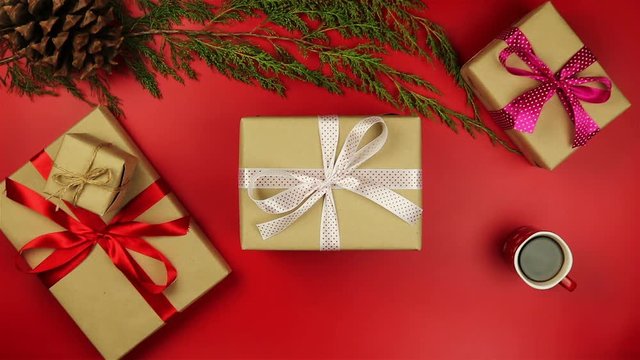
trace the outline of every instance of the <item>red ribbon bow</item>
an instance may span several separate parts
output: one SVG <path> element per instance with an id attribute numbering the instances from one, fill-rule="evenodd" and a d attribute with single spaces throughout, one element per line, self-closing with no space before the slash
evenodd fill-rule
<path id="1" fill-rule="evenodd" d="M 133 220 L 155 204 L 169 193 L 168 187 L 160 180 L 156 181 L 133 199 L 107 224 L 99 216 L 80 208 L 69 206 L 77 219 L 62 211 L 57 211 L 55 205 L 31 189 L 10 179 L 6 180 L 6 189 L 8 198 L 50 219 L 66 230 L 45 234 L 32 239 L 19 250 L 20 254 L 33 249 L 46 248 L 55 250 L 33 269 L 27 269 L 31 273 L 38 273 L 47 285 L 51 286 L 71 272 L 87 258 L 95 246 L 99 245 L 106 253 L 115 265 L 132 283 L 164 321 L 177 311 L 161 293 L 177 278 L 177 270 L 165 256 L 142 237 L 167 236 L 182 236 L 188 232 L 190 220 L 188 216 L 160 224 L 149 224 Z M 166 281 L 162 284 L 156 284 L 147 274 L 128 251 L 133 251 L 162 262 L 166 270 Z M 52 163 L 51 159 L 44 151 L 31 160 L 43 177 L 47 178 L 50 172 Z"/>
<path id="2" fill-rule="evenodd" d="M 533 133 L 543 107 L 551 98 L 554 94 L 558 95 L 575 126 L 575 135 L 573 141 L 573 147 L 583 146 L 600 130 L 599 126 L 584 109 L 580 101 L 592 103 L 602 103 L 607 101 L 611 94 L 611 81 L 605 77 L 580 77 L 576 75 L 587 68 L 597 60 L 595 56 L 588 48 L 583 47 L 575 54 L 569 60 L 555 75 L 551 70 L 535 53 L 527 37 L 516 27 L 499 37 L 509 45 L 499 54 L 499 60 L 508 72 L 514 75 L 528 77 L 537 81 L 541 84 L 517 97 L 502 109 L 490 112 L 498 124 L 505 129 L 514 129 L 528 133 Z M 508 58 L 515 53 L 529 67 L 530 71 L 510 66 L 506 64 Z M 605 89 L 583 85 L 588 83 L 600 83 Z"/>

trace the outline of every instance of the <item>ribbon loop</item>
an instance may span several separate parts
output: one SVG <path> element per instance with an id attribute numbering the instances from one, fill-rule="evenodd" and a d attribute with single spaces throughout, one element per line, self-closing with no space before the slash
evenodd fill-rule
<path id="1" fill-rule="evenodd" d="M 532 134 L 539 119 L 543 106 L 557 93 L 575 128 L 575 132 L 572 147 L 584 146 L 592 137 L 596 135 L 600 128 L 590 115 L 584 109 L 580 101 L 592 103 L 602 103 L 607 101 L 611 94 L 612 83 L 607 77 L 581 77 L 577 75 L 597 61 L 596 57 L 587 47 L 583 47 L 571 57 L 563 67 L 554 74 L 544 61 L 536 55 L 527 37 L 517 28 L 513 28 L 499 37 L 509 45 L 500 52 L 498 59 L 504 68 L 513 75 L 526 77 L 537 80 L 540 84 L 517 97 L 503 108 L 491 113 L 498 124 L 505 129 L 513 129 Z M 513 67 L 507 64 L 509 57 L 515 54 L 525 63 L 529 70 Z M 583 85 L 589 83 L 600 84 L 601 88 Z"/>
<path id="2" fill-rule="evenodd" d="M 309 169 L 292 170 L 286 169 L 256 169 L 249 178 L 247 185 L 249 196 L 262 211 L 272 214 L 289 214 L 257 225 L 262 238 L 266 240 L 288 228 L 320 200 L 324 198 L 320 230 L 320 249 L 325 250 L 340 250 L 340 239 L 337 211 L 332 189 L 337 188 L 346 189 L 369 199 L 409 223 L 417 221 L 421 217 L 422 209 L 397 193 L 377 183 L 374 176 L 362 176 L 357 168 L 380 151 L 386 142 L 389 130 L 381 117 L 373 116 L 360 120 L 348 134 L 336 159 L 339 136 L 339 118 L 335 116 L 319 116 L 319 131 L 322 154 L 323 166 L 321 174 Z M 264 188 L 265 184 L 274 186 L 265 186 L 270 188 L 280 187 L 286 189 L 266 199 L 256 199 L 255 189 Z M 367 132 L 377 124 L 381 124 L 381 132 L 370 142 L 360 146 Z M 413 183 L 417 170 L 407 170 L 403 179 Z"/>
<path id="3" fill-rule="evenodd" d="M 262 211 L 272 214 L 280 214 L 288 212 L 298 207 L 303 200 L 309 197 L 312 193 L 320 188 L 322 184 L 322 180 L 318 179 L 302 174 L 298 174 L 291 172 L 276 170 L 266 170 L 256 174 L 250 179 L 248 192 L 249 196 Z M 289 178 L 297 180 L 298 183 L 279 193 L 266 199 L 257 199 L 254 191 L 258 188 L 256 184 L 264 177 L 279 178 Z"/>

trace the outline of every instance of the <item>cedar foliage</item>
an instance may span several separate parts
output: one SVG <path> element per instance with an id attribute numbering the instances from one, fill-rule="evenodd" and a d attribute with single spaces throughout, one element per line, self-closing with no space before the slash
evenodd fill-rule
<path id="1" fill-rule="evenodd" d="M 398 108 L 430 118 L 438 118 L 455 132 L 460 127 L 473 136 L 480 133 L 511 151 L 515 151 L 480 120 L 471 90 L 461 77 L 459 63 L 456 53 L 441 27 L 424 17 L 425 5 L 421 0 L 223 0 L 217 5 L 201 0 L 134 0 L 136 9 L 127 8 L 121 0 L 110 0 L 119 23 L 123 28 L 124 41 L 120 48 L 120 62 L 132 72 L 139 83 L 155 97 L 161 97 L 162 93 L 157 81 L 158 76 L 169 77 L 184 84 L 185 78 L 198 79 L 199 74 L 192 68 L 193 61 L 202 61 L 214 70 L 232 79 L 257 86 L 282 95 L 287 92 L 282 79 L 288 78 L 311 83 L 339 95 L 347 88 L 374 95 Z M 83 79 L 73 75 L 59 76 L 32 66 L 19 56 L 11 53 L 6 41 L 0 40 L 0 64 L 7 67 L 5 75 L 0 71 L 0 86 L 27 96 L 53 95 L 57 88 L 63 88 L 83 101 L 91 103 L 77 84 L 87 82 L 94 95 L 117 115 L 122 115 L 120 100 L 110 92 L 107 73 L 101 70 Z M 385 62 L 385 55 L 395 51 L 441 62 L 457 84 L 464 89 L 473 112 L 470 116 L 443 105 L 438 99 L 440 92 L 435 86 L 420 76 L 399 70 Z M 259 23 L 250 31 L 228 31 L 229 25 L 252 21 Z M 353 45 L 334 45 L 336 35 Z"/>

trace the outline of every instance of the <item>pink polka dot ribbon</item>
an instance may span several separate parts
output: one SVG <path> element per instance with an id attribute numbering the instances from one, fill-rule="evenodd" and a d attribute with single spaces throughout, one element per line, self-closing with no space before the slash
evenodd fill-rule
<path id="1" fill-rule="evenodd" d="M 497 111 L 491 111 L 491 115 L 500 126 L 505 129 L 513 129 L 527 133 L 533 133 L 543 107 L 556 93 L 574 124 L 575 130 L 572 146 L 577 147 L 585 145 L 600 129 L 598 125 L 582 106 L 580 101 L 592 103 L 604 103 L 610 98 L 612 83 L 607 77 L 579 77 L 579 73 L 587 68 L 597 60 L 594 54 L 584 46 L 570 58 L 566 64 L 554 74 L 551 70 L 535 53 L 527 37 L 517 28 L 513 28 L 498 37 L 506 42 L 508 46 L 499 54 L 499 60 L 508 72 L 514 75 L 527 77 L 538 81 L 540 84 L 517 97 L 503 108 Z M 529 70 L 514 67 L 507 65 L 508 58 L 515 53 L 527 66 Z M 588 83 L 599 83 L 603 87 L 584 86 Z"/>
<path id="2" fill-rule="evenodd" d="M 287 214 L 278 218 L 257 225 L 262 238 L 266 240 L 284 231 L 322 199 L 323 203 L 320 231 L 320 250 L 340 250 L 340 236 L 335 202 L 332 189 L 345 189 L 360 195 L 372 201 L 408 223 L 414 223 L 421 218 L 423 209 L 391 189 L 422 189 L 421 169 L 358 169 L 359 166 L 379 152 L 385 144 L 388 134 L 388 129 L 382 118 L 375 116 L 365 118 L 358 122 L 348 135 L 342 148 L 336 159 L 339 136 L 339 118 L 335 116 L 319 116 L 319 129 L 323 163 L 323 169 L 266 169 L 250 168 L 240 169 L 239 178 L 239 187 L 248 189 L 249 196 L 262 211 L 271 214 Z M 283 188 L 282 192 L 265 199 L 256 198 L 255 190 L 260 188 Z M 382 128 L 381 133 L 367 144 L 360 146 L 366 132 L 379 123 Z"/>

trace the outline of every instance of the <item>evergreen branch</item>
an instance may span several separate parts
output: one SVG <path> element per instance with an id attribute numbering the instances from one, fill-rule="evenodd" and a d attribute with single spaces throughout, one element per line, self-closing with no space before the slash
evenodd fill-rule
<path id="1" fill-rule="evenodd" d="M 138 31 L 127 34 L 127 38 L 143 37 L 157 35 L 183 35 L 188 36 L 186 35 L 196 36 L 201 35 L 205 36 L 211 34 L 211 32 L 204 30 L 175 29 L 152 29 L 150 30 Z"/>
<path id="2" fill-rule="evenodd" d="M 71 79 L 63 77 L 59 77 L 61 78 L 57 78 L 57 82 L 63 87 L 73 96 L 89 105 L 93 107 L 97 106 L 97 104 L 89 100 L 86 96 L 83 91 L 79 89 L 76 83 Z"/>
<path id="3" fill-rule="evenodd" d="M 122 117 L 124 114 L 121 109 L 121 104 L 120 99 L 112 94 L 109 88 L 107 81 L 99 75 L 95 74 L 87 78 L 92 90 L 96 93 L 99 100 L 106 105 L 113 115 L 117 117 Z"/>
<path id="4" fill-rule="evenodd" d="M 74 79 L 67 77 L 56 77 L 51 69 L 44 67 L 34 67 L 30 69 L 33 77 L 36 81 L 43 84 L 47 84 L 48 87 L 54 88 L 60 86 L 67 90 L 68 93 L 91 106 L 96 106 L 96 104 L 86 98 L 85 94 L 79 89 Z"/>
<path id="5" fill-rule="evenodd" d="M 7 73 L 9 80 L 9 91 L 18 93 L 20 95 L 26 95 L 30 97 L 46 95 L 55 95 L 55 92 L 49 89 L 48 84 L 38 81 L 33 75 L 16 63 L 9 65 Z"/>
<path id="6" fill-rule="evenodd" d="M 408 89 L 401 82 L 405 82 L 418 86 L 438 95 L 438 89 L 428 82 L 418 76 L 397 70 L 383 63 L 382 59 L 360 51 L 362 48 L 334 48 L 327 45 L 319 44 L 300 38 L 277 35 L 271 35 L 258 32 L 233 32 L 217 33 L 208 31 L 172 29 L 170 30 L 155 30 L 132 34 L 133 37 L 152 35 L 184 36 L 192 40 L 200 38 L 210 39 L 229 38 L 239 41 L 246 38 L 255 38 L 276 41 L 290 42 L 303 47 L 306 51 L 316 53 L 324 64 L 328 65 L 334 78 L 323 86 L 334 92 L 339 92 L 339 85 L 372 94 L 393 105 L 416 111 L 426 117 L 438 116 L 448 126 L 455 130 L 457 126 L 454 119 L 458 120 L 468 134 L 475 135 L 476 130 L 486 134 L 492 142 L 500 144 L 512 152 L 518 152 L 499 138 L 494 132 L 475 117 L 470 117 L 442 106 L 438 101 Z M 237 66 L 248 66 L 247 63 L 237 62 L 235 66 L 224 64 L 224 60 L 233 57 L 241 57 L 257 63 L 261 67 L 268 69 L 279 75 L 287 76 L 294 79 L 311 82 L 321 86 L 317 76 L 311 77 L 311 72 L 306 73 L 300 64 L 296 64 L 296 72 L 287 71 L 284 65 L 274 67 L 271 62 L 262 63 L 266 60 L 272 61 L 276 60 L 258 48 L 241 46 L 226 42 L 215 45 L 200 39 L 196 41 L 202 46 L 227 54 L 222 56 L 208 54 L 207 50 L 194 46 L 193 48 L 205 62 L 227 76 L 248 83 L 255 79 L 262 88 L 282 94 L 285 90 L 279 81 L 265 76 L 249 66 L 253 72 L 249 77 L 233 73 Z M 380 74 L 392 79 L 398 94 L 394 96 L 378 79 Z M 356 77 L 358 81 L 343 76 L 341 67 L 347 67 Z M 322 79 L 330 79 L 325 76 L 321 76 Z M 247 53 L 248 48 L 252 54 Z"/>
<path id="7" fill-rule="evenodd" d="M 168 29 L 173 26 L 177 25 L 181 25 L 184 20 L 202 24 L 206 22 L 214 19 L 214 7 L 202 0 L 160 0 L 157 4 L 149 0 L 143 0 L 141 7 L 147 14 L 135 19 L 127 19 L 132 21 L 127 21 L 129 30 L 136 28 L 161 29 Z"/>
<path id="8" fill-rule="evenodd" d="M 124 64 L 140 84 L 155 97 L 161 97 L 158 75 L 184 83 L 185 78 L 198 79 L 192 64 L 199 59 L 216 71 L 231 79 L 258 86 L 281 95 L 285 94 L 284 78 L 313 84 L 334 93 L 342 93 L 344 89 L 352 89 L 372 95 L 394 106 L 431 118 L 438 118 L 455 132 L 460 127 L 473 136 L 478 133 L 486 134 L 491 140 L 513 151 L 513 149 L 480 120 L 477 106 L 470 88 L 462 79 L 457 54 L 442 28 L 422 15 L 426 7 L 422 0 L 335 0 L 329 1 L 307 0 L 223 0 L 220 5 L 211 5 L 205 0 L 138 0 L 128 3 L 117 0 L 110 0 L 117 19 L 123 27 L 124 41 L 119 49 Z M 60 77 L 21 61 L 18 55 L 3 58 L 8 42 L 0 33 L 0 65 L 8 65 L 6 79 L 0 79 L 12 91 L 31 96 L 53 94 L 52 90 L 60 86 L 84 102 L 91 103 L 77 85 L 84 81 L 72 75 Z M 467 100 L 473 110 L 473 117 L 444 106 L 439 100 L 440 91 L 424 77 L 391 66 L 385 59 L 389 50 L 441 62 L 456 84 L 466 92 Z M 90 75 L 85 81 L 100 102 L 106 104 L 117 115 L 121 115 L 120 100 L 111 93 L 103 73 Z M 232 23 L 259 22 L 253 30 L 232 32 L 217 26 Z M 334 45 L 335 36 L 352 40 L 341 46 Z M 16 29 L 4 27 L 0 32 L 11 33 Z M 141 10 L 129 12 L 131 5 Z M 418 41 L 423 34 L 426 41 Z"/>
<path id="9" fill-rule="evenodd" d="M 18 55 L 14 55 L 3 59 L 0 59 L 0 65 L 3 65 L 11 63 L 20 59 L 22 57 Z"/>
<path id="10" fill-rule="evenodd" d="M 454 119 L 458 120 L 466 132 L 475 138 L 475 132 L 483 133 L 488 136 L 492 143 L 500 145 L 509 151 L 516 154 L 520 154 L 520 151 L 514 148 L 507 142 L 500 138 L 495 132 L 485 125 L 482 121 L 448 108 L 442 105 L 433 99 L 425 96 L 414 91 L 408 90 L 396 81 L 392 79 L 396 86 L 402 100 L 402 106 L 410 110 L 416 110 L 421 114 L 431 119 L 435 115 L 456 132 L 457 127 Z"/>
<path id="11" fill-rule="evenodd" d="M 458 119 L 468 133 L 473 134 L 477 131 L 487 134 L 491 141 L 506 147 L 510 152 L 515 150 L 503 141 L 489 128 L 476 118 L 472 118 L 442 107 L 434 99 L 425 97 L 415 92 L 406 90 L 400 84 L 401 80 L 424 88 L 431 92 L 438 94 L 438 90 L 426 81 L 415 75 L 401 72 L 383 63 L 380 58 L 358 52 L 358 49 L 347 49 L 333 48 L 307 41 L 303 38 L 299 38 L 255 33 L 219 33 L 184 30 L 170 30 L 168 31 L 155 31 L 156 34 L 214 38 L 259 38 L 277 41 L 291 42 L 319 55 L 322 62 L 329 65 L 334 78 L 329 84 L 323 87 L 331 89 L 335 92 L 339 91 L 337 86 L 343 86 L 370 93 L 395 106 L 405 107 L 410 110 L 417 110 L 420 114 L 430 117 L 435 114 L 442 119 L 445 124 L 455 130 L 456 125 L 452 118 Z M 232 74 L 233 66 L 223 66 L 218 63 L 223 59 L 205 55 L 201 48 L 199 54 L 208 64 L 217 67 L 220 72 L 237 80 L 250 83 L 249 79 L 256 79 L 259 85 L 268 90 L 282 94 L 284 89 L 279 81 L 255 73 L 249 77 Z M 255 55 L 249 55 L 242 52 L 243 48 L 229 50 L 230 45 L 222 46 L 207 45 L 204 41 L 200 40 L 200 45 L 209 46 L 217 51 L 234 51 L 233 56 L 246 57 L 253 61 L 261 62 Z M 398 88 L 398 98 L 391 94 L 382 83 L 378 81 L 378 73 L 391 78 Z M 317 78 L 310 80 L 310 76 L 300 76 L 301 71 L 292 74 L 280 69 L 276 73 L 300 80 L 318 83 Z M 338 75 L 340 66 L 346 66 L 355 74 L 359 81 L 355 82 L 346 77 Z M 151 35 L 148 33 L 135 36 Z M 263 67 L 270 67 L 264 63 Z"/>
<path id="12" fill-rule="evenodd" d="M 474 96 L 473 91 L 463 78 L 461 73 L 460 63 L 458 56 L 451 43 L 444 32 L 442 27 L 424 18 L 411 14 L 412 20 L 420 24 L 427 34 L 427 44 L 434 54 L 443 64 L 447 72 L 453 77 L 455 82 L 459 86 L 465 91 L 467 103 L 472 107 L 474 117 L 480 121 L 479 109 Z"/>
<path id="13" fill-rule="evenodd" d="M 229 2 L 225 2 L 222 8 L 218 9 L 221 10 L 217 12 L 210 21 L 212 23 L 222 23 L 226 22 L 230 20 L 241 20 L 234 12 L 238 9 Z"/>
<path id="14" fill-rule="evenodd" d="M 135 57 L 125 58 L 125 64 L 128 68 L 134 75 L 137 80 L 145 89 L 149 91 L 151 95 L 157 98 L 161 98 L 161 91 L 155 75 L 142 60 L 141 58 Z"/>

